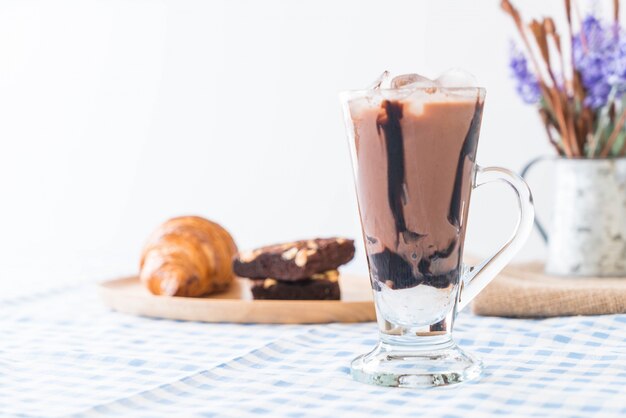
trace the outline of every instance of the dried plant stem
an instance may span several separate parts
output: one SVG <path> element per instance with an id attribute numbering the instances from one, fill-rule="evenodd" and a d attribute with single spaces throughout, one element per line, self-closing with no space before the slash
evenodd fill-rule
<path id="1" fill-rule="evenodd" d="M 573 155 L 576 157 L 580 157 L 582 153 L 581 146 L 579 142 L 578 136 L 578 132 L 576 129 L 576 116 L 573 110 L 570 105 L 569 101 L 565 98 L 563 105 L 564 118 L 568 128 L 569 139 L 571 144 Z"/>
<path id="2" fill-rule="evenodd" d="M 583 147 L 586 129 L 585 131 L 586 124 L 584 120 L 580 118 L 576 120 L 575 115 L 576 111 L 574 106 L 568 98 L 571 97 L 568 91 L 568 85 L 564 80 L 562 89 L 559 89 L 558 83 L 554 80 L 555 85 L 560 93 L 560 97 L 564 106 L 568 111 L 570 117 L 566 118 L 568 121 L 568 131 L 573 134 L 576 147 L 576 153 L 581 156 L 583 152 Z M 562 77 L 565 77 L 566 70 L 561 45 L 560 38 L 556 31 L 554 21 L 550 18 L 544 18 L 543 23 L 544 32 L 545 36 L 551 38 L 555 46 L 558 57 Z M 575 87 L 576 83 L 571 86 L 572 90 L 571 96 L 576 96 L 576 91 Z M 547 63 L 553 75 L 553 71 L 550 67 L 550 61 L 548 57 Z"/>
<path id="3" fill-rule="evenodd" d="M 535 39 L 538 48 L 542 58 L 545 64 L 546 70 L 549 76 L 553 86 L 557 86 L 558 84 L 551 66 L 550 55 L 547 39 L 547 35 L 544 24 L 537 21 L 538 20 L 534 20 L 530 23 L 529 27 Z"/>
<path id="4" fill-rule="evenodd" d="M 551 109 L 559 132 L 562 138 L 564 152 L 569 157 L 574 156 L 574 151 L 571 145 L 570 135 L 567 123 L 566 124 L 562 103 L 558 93 L 554 88 L 550 88 L 543 84 L 542 93 L 544 98 Z"/>
<path id="5" fill-rule="evenodd" d="M 576 71 L 574 55 L 574 50 L 570 47 L 570 62 L 572 73 L 572 80 L 574 96 L 578 102 L 582 104 L 585 94 L 584 88 L 583 88 L 580 74 Z M 568 33 L 570 41 L 574 39 L 572 20 L 571 0 L 565 0 L 565 6 L 567 21 Z M 587 43 L 584 34 L 581 30 L 581 42 L 584 50 L 587 50 Z"/>
<path id="6" fill-rule="evenodd" d="M 590 147 L 590 157 L 594 157 L 597 152 L 605 129 L 608 125 L 614 121 L 614 115 L 610 115 L 610 109 L 615 109 L 614 102 L 617 91 L 617 88 L 614 86 L 609 93 L 607 101 L 611 106 L 604 106 L 597 117 L 596 130 L 593 136 L 593 141 L 589 143 Z"/>
<path id="7" fill-rule="evenodd" d="M 553 71 L 551 63 L 546 26 L 550 26 L 544 21 L 540 23 L 534 19 L 529 26 L 534 38 L 544 63 L 552 85 L 545 87 L 551 96 L 552 104 L 557 117 L 563 138 L 568 144 L 568 149 L 573 155 L 580 154 L 575 134 L 574 125 L 572 119 L 568 115 L 567 94 L 559 89 L 559 85 Z"/>
<path id="8" fill-rule="evenodd" d="M 570 136 L 568 127 L 563 114 L 563 109 L 562 109 L 560 100 L 556 97 L 553 101 L 555 105 L 554 111 L 554 115 L 557 121 L 559 127 L 559 131 L 561 135 L 564 149 L 565 153 L 568 157 L 574 157 L 574 151 L 570 140 Z"/>
<path id="9" fill-rule="evenodd" d="M 542 90 L 546 88 L 547 85 L 542 74 L 541 68 L 534 54 L 529 40 L 528 39 L 521 17 L 518 11 L 512 5 L 509 0 L 502 0 L 501 5 L 502 9 L 512 18 L 527 50 L 539 81 Z"/>
<path id="10" fill-rule="evenodd" d="M 618 24 L 619 23 L 620 5 L 620 1 L 618 0 L 614 0 L 613 2 L 614 16 L 614 20 L 615 24 Z"/>
<path id="11" fill-rule="evenodd" d="M 544 127 L 550 143 L 555 149 L 558 155 L 563 155 L 563 150 L 559 146 L 558 142 L 554 139 L 551 128 L 551 123 L 550 116 L 545 109 L 538 109 L 543 122 Z"/>
<path id="12" fill-rule="evenodd" d="M 593 135 L 589 141 L 588 139 L 588 148 L 587 157 L 590 158 L 594 157 L 595 153 L 596 153 L 596 149 L 598 145 L 597 136 Z"/>
<path id="13" fill-rule="evenodd" d="M 530 27 L 542 56 L 546 62 L 549 75 L 553 85 L 549 86 L 545 79 L 539 62 L 535 56 L 520 15 L 516 8 L 511 4 L 509 0 L 502 0 L 501 5 L 502 9 L 512 18 L 516 26 L 529 55 L 537 76 L 542 95 L 547 104 L 552 111 L 559 127 L 559 131 L 563 139 L 563 147 L 564 151 L 567 156 L 573 156 L 573 151 L 571 146 L 570 136 L 563 112 L 563 107 L 555 78 L 551 71 L 549 64 L 549 57 L 545 41 L 545 32 L 542 25 L 535 21 L 531 23 Z"/>
<path id="14" fill-rule="evenodd" d="M 584 107 L 582 111 L 579 116 L 579 119 L 582 125 L 580 129 L 582 142 L 581 146 L 584 154 L 585 149 L 584 145 L 587 144 L 588 148 L 593 138 L 593 130 L 595 115 L 588 107 Z"/>
<path id="15" fill-rule="evenodd" d="M 553 19 L 549 18 L 545 18 L 543 21 L 544 30 L 547 35 L 551 38 L 555 46 L 556 51 L 559 59 L 559 64 L 561 72 L 562 77 L 565 77 L 566 70 L 565 66 L 563 53 L 561 47 L 561 43 L 560 36 L 557 34 L 555 25 Z M 563 87 L 567 90 L 567 86 L 565 82 Z"/>
<path id="16" fill-rule="evenodd" d="M 574 8 L 578 22 L 579 27 L 583 28 L 582 27 L 582 17 L 580 11 L 580 9 L 576 0 L 572 0 Z M 586 38 L 586 34 L 582 30 L 580 31 L 581 43 L 584 51 L 587 52 L 588 50 L 588 41 Z M 571 24 L 571 21 L 567 21 L 570 27 L 570 34 L 572 34 L 572 40 L 573 38 L 573 28 Z"/>
<path id="17" fill-rule="evenodd" d="M 571 105 L 570 108 L 570 116 L 568 119 L 568 123 L 570 123 L 573 129 L 576 124 L 578 124 L 579 129 L 574 132 L 574 140 L 576 147 L 576 157 L 582 157 L 584 153 L 584 145 L 588 130 L 586 131 L 587 126 L 582 119 L 584 112 L 580 112 L 577 117 L 575 105 Z M 571 47 L 572 55 L 572 78 L 574 97 L 578 102 L 579 105 L 582 105 L 585 97 L 585 91 L 582 85 L 581 78 L 576 70 L 573 52 L 574 47 Z M 573 40 L 573 27 L 571 17 L 571 9 L 568 13 L 568 31 L 570 35 L 570 41 Z M 572 0 L 578 21 L 580 27 L 582 27 L 581 15 L 576 0 Z M 583 48 L 587 48 L 586 40 L 583 31 L 581 31 L 581 43 L 583 44 Z M 568 2 L 568 7 L 571 7 L 571 3 Z"/>
<path id="18" fill-rule="evenodd" d="M 594 136 L 594 127 L 599 126 L 596 122 L 597 115 L 585 103 L 586 92 L 580 72 L 576 69 L 573 46 L 563 48 L 553 19 L 547 18 L 531 21 L 526 25 L 523 21 L 519 12 L 512 4 L 510 0 L 501 0 L 501 7 L 513 20 L 525 47 L 527 57 L 532 64 L 542 98 L 540 113 L 550 142 L 557 150 L 559 154 L 571 158 L 588 156 L 593 157 L 598 155 L 598 151 L 608 153 L 619 136 L 626 119 L 616 126 L 619 130 L 613 133 L 606 145 L 610 149 L 597 150 L 604 145 L 603 139 L 606 130 L 603 126 Z M 582 27 L 581 14 L 576 0 L 564 0 L 567 22 L 567 28 L 570 42 L 574 40 L 574 26 L 576 22 Z M 583 29 L 579 34 L 584 54 L 588 51 L 589 45 Z M 619 15 L 618 4 L 615 4 L 615 16 Z M 569 51 L 569 57 L 565 57 L 564 50 Z M 559 136 L 556 141 L 552 133 Z"/>
<path id="19" fill-rule="evenodd" d="M 607 141 L 600 153 L 600 157 L 605 158 L 607 157 L 616 140 L 626 121 L 626 109 L 624 109 L 619 119 Z"/>
<path id="20" fill-rule="evenodd" d="M 573 40 L 574 34 L 573 35 L 572 15 L 572 9 L 571 0 L 565 0 L 566 19 L 568 24 L 568 30 L 569 38 Z M 574 68 L 574 60 L 573 49 L 571 52 L 571 60 L 572 68 Z M 582 41 L 584 45 L 586 43 L 584 39 Z"/>
<path id="21" fill-rule="evenodd" d="M 587 155 L 588 158 L 592 158 L 594 155 L 592 149 L 593 136 L 589 131 L 586 138 L 586 143 L 588 144 Z"/>

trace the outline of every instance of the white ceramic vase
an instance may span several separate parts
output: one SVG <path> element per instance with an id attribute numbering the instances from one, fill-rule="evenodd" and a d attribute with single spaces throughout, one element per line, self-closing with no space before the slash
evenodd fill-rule
<path id="1" fill-rule="evenodd" d="M 549 246 L 546 264 L 546 273 L 555 275 L 578 276 L 626 276 L 626 158 L 601 159 L 540 158 L 531 162 L 523 171 L 523 177 L 538 161 L 551 161 L 554 165 L 554 193 L 552 221 L 548 233 L 537 220 L 536 225 Z"/>

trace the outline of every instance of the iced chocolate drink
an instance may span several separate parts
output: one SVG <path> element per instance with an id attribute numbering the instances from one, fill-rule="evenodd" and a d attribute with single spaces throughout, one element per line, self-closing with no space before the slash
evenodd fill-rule
<path id="1" fill-rule="evenodd" d="M 476 86 L 464 72 L 447 72 L 435 81 L 414 74 L 397 77 L 387 84 L 384 75 L 371 89 L 341 93 L 351 150 L 360 215 L 381 339 L 373 350 L 354 359 L 351 365 L 351 374 L 356 380 L 383 386 L 427 387 L 454 384 L 480 376 L 481 363 L 457 347 L 452 338 L 454 317 L 486 286 L 517 252 L 530 232 L 534 214 L 530 192 L 521 178 L 508 170 L 496 167 L 481 168 L 475 162 L 485 90 Z M 520 216 L 516 232 L 496 253 L 475 267 L 464 267 L 462 257 L 471 189 L 490 182 L 499 182 L 514 188 Z"/>
<path id="2" fill-rule="evenodd" d="M 349 101 L 349 111 L 354 133 L 354 150 L 355 180 L 373 287 L 381 309 L 385 310 L 392 322 L 407 325 L 423 325 L 436 323 L 444 317 L 453 303 L 460 273 L 462 252 L 474 165 L 483 107 L 484 91 L 480 89 L 429 87 L 408 88 L 404 90 L 381 91 L 379 97 L 358 97 Z M 417 310 L 412 307 L 420 298 L 424 301 Z"/>

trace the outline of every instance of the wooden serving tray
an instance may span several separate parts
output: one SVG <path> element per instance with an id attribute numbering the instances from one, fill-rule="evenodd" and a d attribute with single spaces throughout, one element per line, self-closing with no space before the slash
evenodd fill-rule
<path id="1" fill-rule="evenodd" d="M 236 279 L 226 292 L 201 298 L 156 296 L 150 293 L 140 282 L 136 276 L 106 281 L 99 284 L 99 293 L 105 305 L 117 311 L 130 314 L 158 318 L 209 322 L 303 324 L 339 322 L 367 322 L 376 320 L 369 279 L 362 276 L 341 275 L 339 279 L 342 297 L 339 301 L 252 300 L 248 279 Z"/>

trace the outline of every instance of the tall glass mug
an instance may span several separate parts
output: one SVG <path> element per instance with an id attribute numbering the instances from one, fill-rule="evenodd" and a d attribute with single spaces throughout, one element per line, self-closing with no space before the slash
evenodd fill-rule
<path id="1" fill-rule="evenodd" d="M 509 170 L 494 167 L 482 168 L 475 163 L 485 92 L 481 87 L 441 87 L 437 85 L 391 83 L 391 87 L 341 93 L 350 144 L 361 221 L 380 334 L 379 342 L 371 352 L 358 357 L 352 362 L 351 373 L 357 381 L 386 386 L 421 387 L 449 385 L 477 378 L 481 372 L 481 362 L 457 347 L 451 336 L 454 318 L 495 276 L 511 259 L 525 241 L 533 225 L 534 212 L 531 194 L 525 182 Z M 519 219 L 514 235 L 497 253 L 476 266 L 465 266 L 462 261 L 467 216 L 472 189 L 493 181 L 503 182 L 514 190 L 519 203 Z"/>

